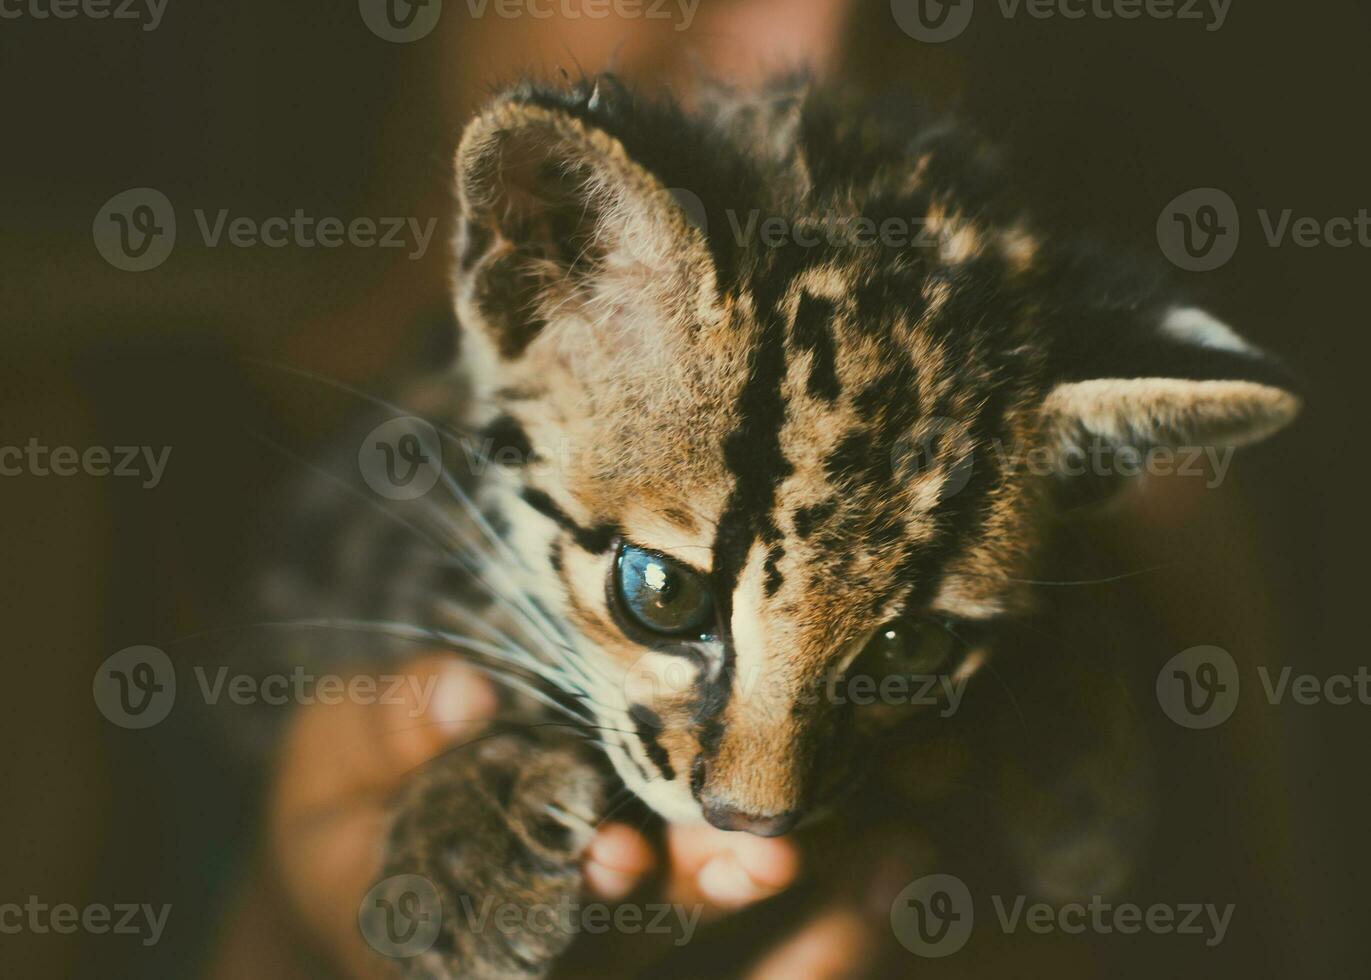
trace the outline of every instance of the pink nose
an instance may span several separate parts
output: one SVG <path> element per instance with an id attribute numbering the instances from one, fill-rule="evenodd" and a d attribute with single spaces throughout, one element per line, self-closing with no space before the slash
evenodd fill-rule
<path id="1" fill-rule="evenodd" d="M 747 813 L 732 807 L 703 802 L 703 810 L 706 820 L 715 827 L 728 831 L 745 831 L 761 837 L 772 837 L 782 835 L 794 827 L 799 817 L 797 810 L 770 816 L 761 816 Z"/>

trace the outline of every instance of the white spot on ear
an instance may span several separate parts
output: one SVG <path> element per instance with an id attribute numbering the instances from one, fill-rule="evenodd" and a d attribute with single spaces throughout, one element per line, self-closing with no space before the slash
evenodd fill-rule
<path id="1" fill-rule="evenodd" d="M 1161 331 L 1177 339 L 1196 346 L 1245 353 L 1255 353 L 1255 349 L 1228 326 L 1198 307 L 1174 307 L 1168 311 L 1161 324 Z"/>

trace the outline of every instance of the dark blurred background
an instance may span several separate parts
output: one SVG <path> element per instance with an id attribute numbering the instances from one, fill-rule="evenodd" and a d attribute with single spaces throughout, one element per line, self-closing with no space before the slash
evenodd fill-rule
<path id="1" fill-rule="evenodd" d="M 1241 457 L 1219 491 L 1141 510 L 1133 524 L 1098 531 L 1122 569 L 1172 563 L 1138 585 L 1172 642 L 1155 649 L 1155 667 L 1186 646 L 1214 642 L 1241 662 L 1349 675 L 1371 659 L 1362 628 L 1366 518 L 1363 461 L 1368 247 L 1268 247 L 1255 217 L 1259 208 L 1329 219 L 1371 207 L 1371 141 L 1366 120 L 1371 10 L 1362 0 L 1233 4 L 1220 30 L 1193 21 L 1005 18 L 986 0 L 958 39 L 922 44 L 898 28 L 889 2 L 704 0 L 692 24 L 474 17 L 467 2 L 448 0 L 436 30 L 414 43 L 391 43 L 370 32 L 355 3 L 169 0 L 160 21 L 34 18 L 27 0 L 0 24 L 0 446 L 172 446 L 166 477 L 153 489 L 116 477 L 0 476 L 5 618 L 0 753 L 0 901 L 174 903 L 168 932 L 154 949 L 119 936 L 0 935 L 0 976 L 177 977 L 198 974 L 257 815 L 250 777 L 222 768 L 205 732 L 176 721 L 139 733 L 110 726 L 91 703 L 92 672 L 107 655 L 135 643 L 163 644 L 233 620 L 224 605 L 248 558 L 257 509 L 293 466 L 249 435 L 258 431 L 295 446 L 331 430 L 352 406 L 328 387 L 255 366 L 260 358 L 367 388 L 415 361 L 444 312 L 451 154 L 463 122 L 490 88 L 521 74 L 616 68 L 630 78 L 674 85 L 713 65 L 728 77 L 789 66 L 808 51 L 826 72 L 964 115 L 1009 147 L 1016 175 L 1048 215 L 1135 250 L 1156 253 L 1156 219 L 1169 200 L 1196 186 L 1225 189 L 1245 220 L 1237 256 L 1216 272 L 1178 274 L 1216 314 L 1285 359 L 1308 383 L 1309 409 L 1292 431 Z M 910 958 L 908 972 L 1039 974 L 1037 955 L 1063 975 L 1349 976 L 1364 973 L 1368 704 L 1268 707 L 1252 682 L 1233 722 L 1206 734 L 1170 727 L 1147 697 L 1167 774 L 1163 826 L 1153 855 L 1173 901 L 1235 902 L 1239 909 L 1225 944 L 1139 959 L 1125 941 L 1055 959 L 1040 941 L 935 965 Z M 417 261 L 404 249 L 203 246 L 193 210 L 252 216 L 402 216 L 439 222 L 432 247 Z M 149 272 L 124 272 L 101 258 L 91 232 L 98 211 L 117 192 L 154 187 L 174 203 L 180 229 L 173 254 Z"/>

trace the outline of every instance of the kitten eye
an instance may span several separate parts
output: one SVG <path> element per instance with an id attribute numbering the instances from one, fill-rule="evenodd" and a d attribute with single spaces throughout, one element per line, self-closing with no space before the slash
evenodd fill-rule
<path id="1" fill-rule="evenodd" d="M 633 621 L 651 632 L 662 636 L 677 637 L 706 634 L 712 624 L 714 613 L 713 602 L 705 577 L 662 555 L 624 544 L 616 557 L 614 583 L 619 603 Z"/>
<path id="2" fill-rule="evenodd" d="M 880 627 L 848 670 L 852 675 L 867 675 L 878 678 L 890 676 L 927 677 L 946 672 L 953 664 L 962 644 L 955 635 L 939 623 L 924 621 L 896 621 Z"/>

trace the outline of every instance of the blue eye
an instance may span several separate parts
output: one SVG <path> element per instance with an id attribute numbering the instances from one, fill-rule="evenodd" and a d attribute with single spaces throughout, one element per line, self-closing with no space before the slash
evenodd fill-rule
<path id="1" fill-rule="evenodd" d="M 668 637 L 700 636 L 710 631 L 714 616 L 713 602 L 706 580 L 702 575 L 664 556 L 625 543 L 621 548 L 615 562 L 614 587 L 620 605 L 636 624 L 653 633 Z"/>

